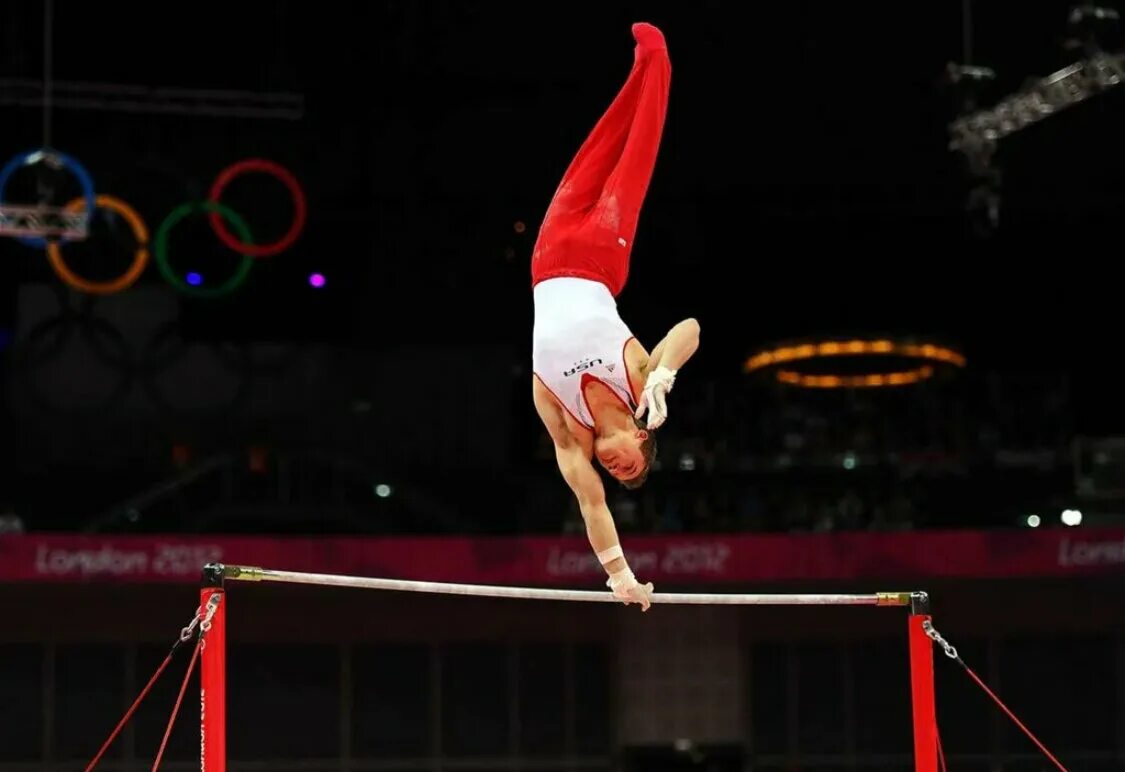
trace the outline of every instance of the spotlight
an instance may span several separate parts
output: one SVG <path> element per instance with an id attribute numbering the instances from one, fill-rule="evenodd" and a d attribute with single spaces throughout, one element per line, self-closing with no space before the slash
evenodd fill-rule
<path id="1" fill-rule="evenodd" d="M 1039 515 L 1035 514 L 1027 515 L 1026 524 L 1028 527 L 1035 528 L 1039 527 L 1041 523 L 1041 519 Z"/>
<path id="2" fill-rule="evenodd" d="M 196 272 L 190 272 L 186 274 L 185 279 L 188 284 L 192 286 L 199 286 L 203 283 L 203 279 L 202 275 Z"/>
<path id="3" fill-rule="evenodd" d="M 375 495 L 381 498 L 386 498 L 390 496 L 393 491 L 390 485 L 384 484 L 377 484 L 374 489 Z"/>
<path id="4" fill-rule="evenodd" d="M 1077 526 L 1081 524 L 1082 518 L 1082 514 L 1080 511 L 1072 509 L 1066 509 L 1061 514 L 1061 521 L 1068 526 Z"/>
<path id="5" fill-rule="evenodd" d="M 314 288 L 323 288 L 326 283 L 326 278 L 321 273 L 312 273 L 308 279 L 308 283 Z"/>

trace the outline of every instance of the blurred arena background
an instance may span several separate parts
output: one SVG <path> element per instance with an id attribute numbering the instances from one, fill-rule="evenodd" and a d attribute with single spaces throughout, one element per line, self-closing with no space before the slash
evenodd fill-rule
<path id="1" fill-rule="evenodd" d="M 62 772 L 89 761 L 193 611 L 201 566 L 212 559 L 300 570 L 599 589 L 603 580 L 531 402 L 529 257 L 544 210 L 572 154 L 617 89 L 632 60 L 629 24 L 647 19 L 665 31 L 673 64 L 672 95 L 660 159 L 642 218 L 621 313 L 648 347 L 685 315 L 701 321 L 704 343 L 676 383 L 656 469 L 640 491 L 609 490 L 624 546 L 661 590 L 929 590 L 943 633 L 1075 772 L 1125 769 L 1125 413 L 1120 392 L 1121 284 L 1114 267 L 1125 189 L 1123 47 L 1115 4 L 943 2 L 891 4 L 676 2 L 561 3 L 401 2 L 84 3 L 59 0 L 0 4 L 0 139 L 5 159 L 56 148 L 87 169 L 97 192 L 125 201 L 148 226 L 143 244 L 126 216 L 98 211 L 84 240 L 59 246 L 70 280 L 42 248 L 0 238 L 0 772 Z M 230 593 L 230 767 L 247 772 L 459 770 L 892 770 L 912 768 L 905 630 L 898 616 L 863 610 L 606 608 L 252 586 Z M 224 169 L 263 157 L 294 176 L 308 214 L 291 247 L 241 264 L 198 211 L 156 236 L 179 205 L 205 200 Z M 1053 768 L 952 663 L 938 661 L 938 719 L 951 770 L 1022 772 Z M 803 386 L 746 363 L 766 351 L 852 341 L 887 341 L 958 354 L 916 382 L 873 385 L 881 359 L 856 355 L 809 361 Z M 294 223 L 294 192 L 265 173 L 235 177 L 221 195 L 262 244 L 282 238 Z M 163 680 L 101 764 L 123 772 L 150 768 L 177 685 Z M 69 170 L 34 157 L 13 167 L 1 203 L 59 207 L 85 192 Z M 187 698 L 164 767 L 195 768 L 197 700 Z M 142 247 L 150 254 L 131 286 L 93 294 L 73 281 L 114 283 Z M 1039 92 L 1040 113 L 1016 106 L 985 120 L 979 111 Z"/>

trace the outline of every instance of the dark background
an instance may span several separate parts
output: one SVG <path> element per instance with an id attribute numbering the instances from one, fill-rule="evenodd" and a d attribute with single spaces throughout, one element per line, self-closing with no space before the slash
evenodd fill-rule
<path id="1" fill-rule="evenodd" d="M 244 157 L 268 157 L 294 171 L 309 197 L 309 224 L 292 250 L 256 261 L 247 285 L 228 297 L 204 302 L 177 295 L 151 265 L 134 289 L 101 299 L 66 290 L 40 251 L 0 239 L 0 539 L 9 531 L 475 534 L 581 531 L 581 519 L 557 472 L 528 395 L 531 310 L 528 261 L 539 222 L 565 166 L 623 81 L 633 58 L 629 24 L 646 19 L 666 32 L 673 65 L 671 102 L 659 161 L 640 224 L 621 315 L 648 347 L 686 315 L 701 321 L 703 347 L 677 380 L 657 469 L 639 493 L 608 489 L 622 533 L 1025 527 L 1031 514 L 1059 529 L 1062 509 L 1081 508 L 1084 527 L 1121 521 L 1125 487 L 1119 359 L 1123 93 L 1114 90 L 1002 140 L 996 154 L 1001 212 L 994 228 L 966 206 L 974 182 L 948 144 L 947 125 L 965 106 L 942 78 L 950 61 L 995 68 L 985 105 L 1081 57 L 1064 46 L 1070 3 L 565 2 L 53 2 L 55 80 L 301 95 L 299 121 L 55 108 L 49 142 L 89 167 L 98 189 L 132 203 L 154 232 L 177 204 L 203 198 L 220 170 Z M 638 649 L 672 647 L 679 633 L 638 633 L 610 609 L 559 612 L 536 605 L 409 603 L 382 595 L 245 594 L 232 617 L 232 757 L 252 770 L 679 769 L 683 755 L 617 747 L 621 684 Z M 901 623 L 821 614 L 731 614 L 681 628 L 738 646 L 738 689 L 749 706 L 742 744 L 716 750 L 707 769 L 870 770 L 909 766 L 905 651 Z M 166 587 L 57 586 L 0 590 L 0 728 L 0 768 L 61 770 L 89 757 L 187 617 Z M 1096 577 L 1041 586 L 1032 582 L 934 587 L 949 637 L 1076 771 L 1120 769 L 1125 739 L 1120 582 Z M 740 370 L 747 355 L 780 341 L 855 334 L 938 340 L 964 351 L 969 365 L 910 389 L 798 391 Z M 939 663 L 941 721 L 956 770 L 1040 770 L 1042 759 L 949 663 Z M 6 157 L 45 144 L 42 110 L 13 99 L 13 80 L 43 77 L 44 3 L 0 3 L 0 140 Z M 97 217 L 89 242 L 64 247 L 69 265 L 92 280 L 120 274 L 135 244 L 124 223 Z M 223 197 L 265 242 L 286 230 L 291 207 L 274 181 L 248 176 Z M 170 246 L 177 270 L 226 277 L 233 259 L 197 218 L 177 226 Z M 147 769 L 174 688 L 168 682 L 109 757 L 119 770 Z M 170 769 L 194 768 L 191 706 L 173 738 Z M 35 200 L 35 177 L 21 171 L 4 202 Z M 55 205 L 78 193 L 71 180 L 53 175 Z M 684 687 L 707 710 L 718 691 Z M 327 277 L 322 291 L 307 286 L 312 271 Z"/>
<path id="2" fill-rule="evenodd" d="M 134 204 L 153 233 L 174 205 L 203 198 L 218 171 L 244 157 L 268 157 L 295 171 L 310 199 L 308 226 L 294 248 L 256 262 L 247 284 L 226 299 L 198 301 L 174 294 L 151 266 L 132 291 L 101 299 L 63 291 L 40 251 L 4 242 L 0 326 L 9 329 L 7 496 L 22 517 L 46 528 L 80 526 L 201 458 L 262 448 L 271 475 L 285 453 L 346 455 L 367 500 L 374 479 L 422 479 L 469 471 L 513 501 L 552 500 L 551 512 L 566 508 L 527 391 L 531 314 L 527 263 L 539 221 L 562 171 L 623 80 L 632 58 L 631 22 L 646 18 L 667 32 L 674 82 L 662 150 L 641 223 L 621 315 L 650 348 L 679 319 L 691 315 L 702 323 L 704 344 L 679 381 L 661 469 L 689 466 L 742 473 L 742 488 L 791 490 L 797 481 L 746 479 L 747 459 L 786 453 L 784 417 L 843 432 L 804 443 L 837 469 L 840 456 L 863 451 L 856 434 L 885 436 L 861 467 L 879 477 L 861 494 L 868 512 L 905 490 L 896 453 L 940 450 L 966 470 L 998 448 L 1052 452 L 1052 477 L 1028 476 L 1026 501 L 1001 500 L 1011 484 L 973 478 L 981 510 L 957 519 L 948 503 L 898 518 L 918 525 L 1013 524 L 1028 511 L 1074 505 L 1073 439 L 1113 435 L 1124 421 L 1116 378 L 1118 283 L 1114 278 L 1121 94 L 1112 91 L 1003 140 L 996 154 L 1001 206 L 998 226 L 981 230 L 962 156 L 948 149 L 947 124 L 964 105 L 943 80 L 948 62 L 987 64 L 998 73 L 982 99 L 986 104 L 1078 57 L 1064 46 L 1068 3 L 1042 2 L 1028 8 L 931 2 L 904 8 L 798 3 L 760 7 L 719 2 L 582 4 L 374 3 L 313 7 L 299 2 L 104 7 L 61 0 L 54 5 L 54 79 L 300 94 L 305 106 L 300 121 L 54 109 L 50 143 L 83 161 L 102 190 Z M 739 372 L 746 356 L 777 341 L 852 334 L 924 337 L 958 346 L 970 363 L 957 377 L 913 389 L 826 395 L 785 389 Z M 43 74 L 43 5 L 6 5 L 0 66 L 5 77 L 37 79 Z M 265 242 L 285 232 L 291 210 L 280 184 L 255 175 L 233 182 L 224 198 Z M 91 279 L 120 273 L 135 243 L 124 225 L 100 218 L 89 241 L 64 249 L 70 266 Z M 197 217 L 176 227 L 169 247 L 178 270 L 228 276 L 232 258 Z M 226 405 L 202 364 L 182 357 L 192 346 L 236 350 L 242 382 Z M 42 111 L 9 104 L 2 108 L 10 153 L 43 143 Z M 58 342 L 68 328 L 35 329 L 60 314 L 77 326 L 97 365 Z M 128 314 L 150 315 L 163 297 L 162 338 L 119 325 Z M 183 391 L 178 414 L 165 397 L 129 402 L 160 371 L 164 387 Z M 34 199 L 34 177 L 17 173 L 7 200 Z M 44 496 L 44 482 L 62 473 L 82 484 Z M 71 405 L 75 383 L 104 391 L 96 401 Z M 394 516 L 397 530 L 421 528 L 416 506 Z M 554 515 L 539 523 L 505 520 L 500 530 L 559 527 Z M 754 527 L 802 527 L 798 516 L 756 519 Z M 77 193 L 74 182 L 55 176 L 57 204 Z M 705 518 L 688 529 L 747 526 Z M 764 511 L 784 509 L 773 493 L 762 492 Z M 322 291 L 307 286 L 314 270 L 328 279 Z M 165 515 L 154 528 L 192 527 Z M 828 496 L 844 495 L 847 484 L 827 481 Z M 276 387 L 287 374 L 308 388 Z M 462 529 L 482 519 L 461 510 Z M 643 503 L 651 523 L 660 503 Z"/>
<path id="3" fill-rule="evenodd" d="M 631 60 L 630 22 L 644 18 L 665 28 L 676 78 L 663 146 L 622 312 L 648 341 L 685 313 L 698 314 L 709 336 L 697 369 L 729 373 L 755 346 L 781 338 L 855 330 L 945 334 L 959 341 L 977 364 L 1094 370 L 1109 367 L 1112 263 L 1094 243 L 1108 235 L 1118 198 L 1114 92 L 1015 136 L 1002 146 L 1003 226 L 995 238 L 977 241 L 967 232 L 959 157 L 944 147 L 952 99 L 940 86 L 945 63 L 962 60 L 962 7 L 953 3 L 923 3 L 908 12 L 807 3 L 751 9 L 720 2 L 581 4 L 378 3 L 330 6 L 335 12 L 314 12 L 301 3 L 196 4 L 169 17 L 166 10 L 126 2 L 110 17 L 95 5 L 57 2 L 55 79 L 302 93 L 306 117 L 297 122 L 55 111 L 53 144 L 86 162 L 101 189 L 139 205 L 153 230 L 171 205 L 200 195 L 226 164 L 254 154 L 273 158 L 297 171 L 313 202 L 310 225 L 300 246 L 258 273 L 235 302 L 206 306 L 229 334 L 291 336 L 305 329 L 331 341 L 385 346 L 408 342 L 497 342 L 526 348 L 530 321 L 526 262 L 539 220 L 563 168 L 623 80 Z M 1017 12 L 987 3 L 973 10 L 972 60 L 997 69 L 996 97 L 1074 59 L 1061 45 L 1068 3 L 1043 2 Z M 41 6 L 19 3 L 5 9 L 3 70 L 9 77 L 41 77 Z M 40 111 L 5 108 L 5 137 L 12 153 L 39 145 Z M 239 210 L 260 224 L 281 203 L 248 183 Z M 15 252 L 4 262 L 11 279 L 50 278 L 28 253 Z M 308 292 L 303 275 L 321 266 L 331 279 L 327 293 Z"/>

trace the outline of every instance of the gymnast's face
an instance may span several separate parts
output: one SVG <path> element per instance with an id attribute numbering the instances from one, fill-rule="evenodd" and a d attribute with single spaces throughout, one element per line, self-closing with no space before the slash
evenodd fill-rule
<path id="1" fill-rule="evenodd" d="M 631 480 L 643 473 L 646 465 L 642 445 L 648 437 L 648 431 L 637 428 L 629 428 L 595 439 L 595 454 L 600 464 L 615 478 L 621 481 Z"/>

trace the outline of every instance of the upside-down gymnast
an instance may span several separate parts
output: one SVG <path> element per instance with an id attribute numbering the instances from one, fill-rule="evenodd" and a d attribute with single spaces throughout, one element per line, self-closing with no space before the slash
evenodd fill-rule
<path id="1" fill-rule="evenodd" d="M 652 176 L 666 114 L 671 68 L 663 33 L 649 24 L 635 24 L 632 29 L 636 43 L 634 64 L 625 84 L 571 162 L 544 217 L 531 260 L 535 320 L 533 334 L 533 400 L 552 439 L 560 471 L 577 498 L 592 547 L 608 575 L 607 584 L 618 599 L 650 608 L 653 585 L 638 582 L 627 563 L 593 458 L 628 489 L 642 485 L 655 455 L 655 431 L 667 418 L 666 396 L 672 389 L 677 372 L 698 348 L 699 326 L 693 318 L 677 323 L 649 354 L 618 315 L 615 297 L 624 289 L 640 209 Z"/>

